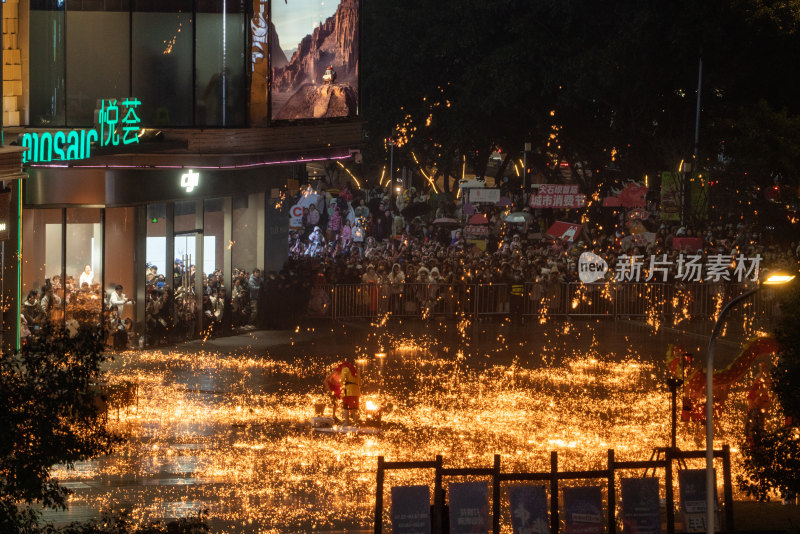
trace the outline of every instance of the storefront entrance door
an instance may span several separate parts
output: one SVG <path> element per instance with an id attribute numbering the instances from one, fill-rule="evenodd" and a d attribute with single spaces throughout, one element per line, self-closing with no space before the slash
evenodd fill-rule
<path id="1" fill-rule="evenodd" d="M 174 296 L 173 305 L 175 326 L 179 332 L 186 332 L 188 338 L 194 338 L 204 329 L 203 318 L 203 296 L 204 292 L 203 275 L 205 271 L 204 258 L 204 248 L 208 246 L 205 242 L 208 238 L 198 231 L 176 232 L 174 238 L 173 292 Z"/>

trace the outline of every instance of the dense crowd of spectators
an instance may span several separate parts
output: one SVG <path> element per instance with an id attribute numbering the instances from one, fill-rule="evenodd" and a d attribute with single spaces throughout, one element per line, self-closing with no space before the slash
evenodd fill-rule
<path id="1" fill-rule="evenodd" d="M 21 306 L 21 335 L 23 339 L 49 325 L 64 325 L 74 331 L 81 325 L 102 325 L 107 333 L 109 346 L 123 348 L 132 345 L 149 346 L 195 338 L 199 335 L 214 336 L 220 333 L 254 329 L 258 323 L 258 310 L 264 296 L 262 272 L 257 268 L 250 272 L 238 268 L 233 270 L 230 297 L 224 285 L 221 269 L 202 276 L 202 306 L 197 306 L 196 271 L 194 265 L 185 268 L 181 259 L 175 259 L 172 284 L 168 284 L 164 273 L 159 273 L 157 265 L 146 265 L 145 328 L 135 333 L 132 312 L 133 300 L 127 296 L 122 285 L 114 284 L 104 292 L 88 264 L 79 277 L 79 286 L 70 275 L 63 285 L 59 274 L 46 280 L 40 290 L 31 288 Z"/>
<path id="2" fill-rule="evenodd" d="M 146 315 L 147 336 L 142 342 L 147 345 L 191 339 L 201 333 L 206 336 L 252 329 L 257 325 L 259 305 L 263 298 L 263 280 L 261 271 L 257 268 L 250 272 L 240 268 L 233 268 L 230 295 L 225 287 L 223 274 L 220 268 L 209 274 L 202 272 L 202 306 L 197 305 L 196 270 L 194 264 L 186 267 L 180 259 L 176 259 L 173 266 L 173 284 L 167 285 L 164 274 L 159 274 L 156 266 L 148 265 Z M 202 316 L 202 323 L 198 319 L 198 315 Z"/>
<path id="3" fill-rule="evenodd" d="M 304 313 L 325 314 L 328 306 L 326 289 L 334 284 L 388 284 L 389 308 L 396 307 L 400 284 L 536 284 L 549 285 L 579 282 L 580 256 L 586 252 L 609 267 L 600 281 L 630 281 L 735 283 L 751 281 L 759 269 L 783 268 L 797 271 L 800 246 L 793 234 L 780 235 L 744 221 L 693 226 L 662 220 L 655 204 L 644 208 L 635 222 L 626 218 L 626 210 L 560 210 L 528 208 L 522 193 L 503 189 L 501 203 L 469 205 L 445 195 L 411 189 L 400 190 L 390 197 L 385 189 L 355 190 L 346 185 L 340 190 L 307 187 L 292 200 L 303 207 L 303 215 L 289 232 L 289 257 L 281 271 L 264 276 L 260 270 L 233 269 L 231 287 L 225 287 L 221 270 L 202 274 L 202 305 L 197 305 L 195 268 L 175 259 L 171 284 L 155 265 L 147 265 L 145 313 L 146 328 L 134 338 L 132 319 L 125 309 L 131 302 L 120 284 L 103 291 L 88 265 L 77 278 L 55 276 L 45 281 L 40 290 L 31 290 L 21 305 L 23 337 L 50 323 L 65 323 L 68 327 L 104 321 L 110 334 L 109 343 L 121 347 L 131 343 L 149 346 L 192 338 L 257 328 L 290 328 Z M 568 239 L 559 239 L 546 233 L 556 219 L 582 225 L 580 232 Z M 477 213 L 485 216 L 481 238 L 465 235 L 466 222 Z M 506 222 L 507 213 L 523 212 L 522 222 Z"/>
<path id="4" fill-rule="evenodd" d="M 96 280 L 90 265 L 86 265 L 81 273 L 77 275 L 77 283 L 74 276 L 66 276 L 63 281 L 59 274 L 45 280 L 40 289 L 29 289 L 21 306 L 21 333 L 22 337 L 36 332 L 48 323 L 64 323 L 70 328 L 77 328 L 77 324 L 99 324 L 101 320 L 103 298 L 109 297 L 120 298 L 116 288 L 108 295 L 104 297 L 100 282 Z"/>
<path id="5" fill-rule="evenodd" d="M 797 270 L 800 248 L 790 235 L 776 236 L 755 225 L 741 221 L 693 226 L 662 220 L 655 204 L 643 209 L 634 224 L 626 220 L 626 210 L 597 210 L 591 224 L 583 224 L 581 232 L 568 241 L 547 235 L 548 227 L 557 220 L 580 223 L 587 210 L 530 209 L 522 195 L 504 190 L 501 204 L 466 206 L 459 201 L 409 189 L 390 199 L 384 189 L 331 191 L 319 187 L 301 192 L 295 200 L 313 199 L 306 209 L 300 227 L 289 233 L 290 258 L 283 270 L 274 277 L 280 287 L 294 287 L 293 293 L 309 300 L 311 311 L 321 312 L 312 295 L 313 284 L 396 283 L 455 284 L 513 284 L 523 282 L 568 283 L 579 281 L 579 257 L 585 252 L 592 252 L 609 265 L 605 280 L 675 282 L 751 282 L 759 269 L 785 268 Z M 486 214 L 487 230 L 486 240 L 466 240 L 463 225 L 476 212 Z M 523 211 L 525 222 L 505 223 L 505 214 Z"/>

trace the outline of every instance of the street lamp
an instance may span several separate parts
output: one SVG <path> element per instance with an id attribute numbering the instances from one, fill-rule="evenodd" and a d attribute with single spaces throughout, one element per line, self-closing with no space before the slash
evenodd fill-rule
<path id="1" fill-rule="evenodd" d="M 733 306 L 755 294 L 763 285 L 770 286 L 782 285 L 794 279 L 795 275 L 782 272 L 774 272 L 753 289 L 749 290 L 734 298 L 723 307 L 712 331 L 708 346 L 706 364 L 706 529 L 708 534 L 714 534 L 715 526 L 714 516 L 715 494 L 714 489 L 716 485 L 713 466 L 713 389 L 714 353 L 715 341 L 724 323 L 726 315 Z"/>

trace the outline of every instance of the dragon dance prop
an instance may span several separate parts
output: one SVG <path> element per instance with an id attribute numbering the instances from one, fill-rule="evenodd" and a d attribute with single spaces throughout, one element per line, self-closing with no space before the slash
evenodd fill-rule
<path id="1" fill-rule="evenodd" d="M 673 377 L 684 380 L 684 388 L 683 407 L 681 418 L 685 421 L 705 421 L 704 405 L 705 401 L 706 374 L 705 369 L 691 366 L 691 356 L 681 347 L 677 345 L 669 345 L 666 360 L 668 371 Z M 713 393 L 715 405 L 718 409 L 727 397 L 730 387 L 741 379 L 749 370 L 753 364 L 770 356 L 778 351 L 778 343 L 771 337 L 752 337 L 744 346 L 739 354 L 726 368 L 714 372 L 713 381 Z"/>

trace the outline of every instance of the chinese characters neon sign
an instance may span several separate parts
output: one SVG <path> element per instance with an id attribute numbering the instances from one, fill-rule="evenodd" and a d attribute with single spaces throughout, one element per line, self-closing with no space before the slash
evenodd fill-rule
<path id="1" fill-rule="evenodd" d="M 137 98 L 127 98 L 122 100 L 112 99 L 101 100 L 100 108 L 97 112 L 98 126 L 93 129 L 77 129 L 69 131 L 45 132 L 27 132 L 19 137 L 19 145 L 28 149 L 23 155 L 23 163 L 44 163 L 56 160 L 65 161 L 87 159 L 91 157 L 92 144 L 96 142 L 99 147 L 139 144 L 138 134 L 141 122 L 135 110 L 142 104 Z"/>

